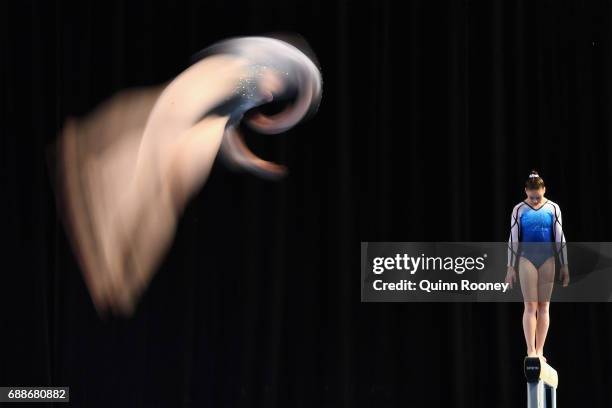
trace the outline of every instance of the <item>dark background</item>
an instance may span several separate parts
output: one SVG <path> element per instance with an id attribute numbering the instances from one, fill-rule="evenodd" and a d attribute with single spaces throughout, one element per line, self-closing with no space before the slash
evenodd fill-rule
<path id="1" fill-rule="evenodd" d="M 376 304 L 359 302 L 359 241 L 505 241 L 512 207 L 523 198 L 522 186 L 532 168 L 538 169 L 548 185 L 548 197 L 561 205 L 568 241 L 612 241 L 610 119 L 612 88 L 612 8 L 606 2 L 564 1 L 334 1 L 320 2 L 254 1 L 243 2 L 207 1 L 144 3 L 118 1 L 70 3 L 56 2 L 3 2 L 0 6 L 1 166 L 4 245 L 0 278 L 0 385 L 71 386 L 71 406 L 250 407 L 512 407 L 525 405 L 525 386 L 521 369 L 525 348 L 521 326 L 522 304 Z M 122 88 L 162 83 L 185 69 L 193 53 L 225 37 L 279 32 L 298 32 L 308 40 L 323 69 L 324 94 L 318 115 L 277 138 L 249 133 L 247 142 L 257 153 L 290 166 L 290 176 L 279 182 L 264 181 L 216 164 L 208 182 L 184 212 L 171 251 L 131 319 L 100 319 L 96 314 L 56 213 L 43 153 L 68 116 L 81 116 Z M 610 407 L 612 403 L 612 309 L 610 304 L 553 304 L 546 356 L 560 373 L 559 404 L 565 407 Z"/>

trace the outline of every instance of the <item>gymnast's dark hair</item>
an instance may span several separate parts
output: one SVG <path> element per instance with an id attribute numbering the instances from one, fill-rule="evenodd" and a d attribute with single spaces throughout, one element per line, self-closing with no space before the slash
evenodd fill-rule
<path id="1" fill-rule="evenodd" d="M 532 170 L 526 182 L 525 183 L 525 188 L 529 190 L 537 190 L 545 187 L 544 180 L 541 178 L 536 170 Z"/>

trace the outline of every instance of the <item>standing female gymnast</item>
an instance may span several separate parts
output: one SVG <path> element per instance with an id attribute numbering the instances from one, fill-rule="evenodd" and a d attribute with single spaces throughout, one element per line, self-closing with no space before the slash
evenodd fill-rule
<path id="1" fill-rule="evenodd" d="M 516 280 L 516 265 L 518 264 L 520 283 L 524 300 L 523 329 L 527 347 L 527 356 L 532 357 L 540 356 L 546 361 L 543 355 L 544 345 L 550 322 L 549 315 L 550 298 L 553 287 L 555 271 L 555 253 L 558 257 L 561 265 L 560 278 L 564 287 L 569 284 L 569 271 L 567 262 L 566 243 L 562 227 L 562 220 L 560 206 L 545 197 L 546 188 L 543 180 L 534 169 L 525 184 L 526 199 L 513 208 L 511 218 L 511 229 L 508 247 L 508 264 L 506 280 L 511 286 Z"/>

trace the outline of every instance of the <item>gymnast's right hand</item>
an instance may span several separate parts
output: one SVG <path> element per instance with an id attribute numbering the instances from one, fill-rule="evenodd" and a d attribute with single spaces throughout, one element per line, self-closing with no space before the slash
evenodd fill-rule
<path id="1" fill-rule="evenodd" d="M 516 272 L 514 267 L 510 266 L 508 266 L 506 275 L 505 282 L 509 284 L 511 289 L 513 288 L 513 285 L 516 281 Z"/>

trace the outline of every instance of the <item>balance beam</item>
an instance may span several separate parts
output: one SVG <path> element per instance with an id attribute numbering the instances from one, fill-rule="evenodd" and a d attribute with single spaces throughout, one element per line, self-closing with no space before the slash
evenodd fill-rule
<path id="1" fill-rule="evenodd" d="M 527 408 L 556 408 L 556 389 L 558 385 L 558 375 L 556 370 L 549 365 L 541 357 L 525 357 L 524 362 L 524 373 L 527 380 Z"/>

